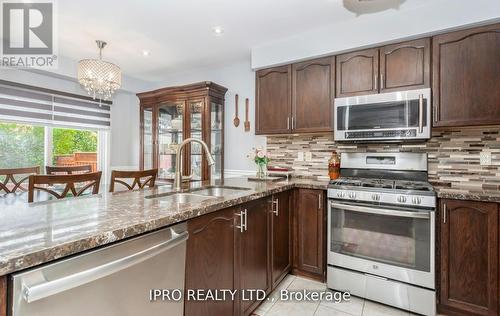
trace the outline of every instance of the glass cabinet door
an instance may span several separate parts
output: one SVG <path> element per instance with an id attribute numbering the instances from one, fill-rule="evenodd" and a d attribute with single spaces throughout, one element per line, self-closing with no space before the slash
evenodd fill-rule
<path id="1" fill-rule="evenodd" d="M 142 107 L 143 131 L 142 137 L 143 151 L 143 169 L 152 169 L 154 164 L 153 162 L 154 156 L 153 125 L 153 107 Z"/>
<path id="2" fill-rule="evenodd" d="M 174 179 L 175 167 L 176 151 L 179 145 L 183 140 L 184 110 L 184 102 L 167 102 L 159 105 L 158 110 L 158 152 L 159 156 L 158 165 L 158 172 L 159 178 L 168 179 Z"/>
<path id="3" fill-rule="evenodd" d="M 212 179 L 218 180 L 222 178 L 222 174 L 223 170 L 222 166 L 223 144 L 223 105 L 211 102 L 210 109 L 210 147 L 211 153 L 215 160 L 215 164 L 212 168 L 212 175 L 211 173 Z"/>
<path id="4" fill-rule="evenodd" d="M 193 101 L 189 103 L 190 107 L 189 111 L 190 115 L 190 137 L 193 138 L 203 140 L 203 126 L 202 122 L 203 106 L 203 101 Z M 190 145 L 191 161 L 191 170 L 192 180 L 202 180 L 203 176 L 202 169 L 202 163 L 203 151 L 201 145 L 197 143 L 192 142 Z"/>

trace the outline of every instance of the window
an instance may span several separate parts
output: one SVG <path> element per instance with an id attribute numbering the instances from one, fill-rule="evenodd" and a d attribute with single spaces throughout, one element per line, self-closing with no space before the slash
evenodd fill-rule
<path id="1" fill-rule="evenodd" d="M 16 168 L 38 166 L 43 168 L 45 161 L 45 128 L 42 126 L 14 123 L 0 122 L 0 168 Z"/>
<path id="2" fill-rule="evenodd" d="M 103 168 L 98 168 L 99 154 L 99 140 L 101 132 L 94 130 L 77 129 L 6 122 L 0 121 L 0 168 L 16 168 L 36 166 L 40 166 L 42 173 L 46 165 L 61 166 L 91 165 L 94 172 Z"/>

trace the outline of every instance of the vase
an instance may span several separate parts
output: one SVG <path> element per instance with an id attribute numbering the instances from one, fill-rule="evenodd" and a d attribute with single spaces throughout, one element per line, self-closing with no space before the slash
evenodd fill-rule
<path id="1" fill-rule="evenodd" d="M 266 164 L 257 164 L 257 172 L 256 174 L 257 178 L 262 179 L 266 177 Z"/>

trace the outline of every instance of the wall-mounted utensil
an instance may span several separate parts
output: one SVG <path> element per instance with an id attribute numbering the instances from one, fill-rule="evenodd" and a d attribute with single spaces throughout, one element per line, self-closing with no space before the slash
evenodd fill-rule
<path id="1" fill-rule="evenodd" d="M 245 117 L 244 128 L 245 132 L 249 132 L 250 130 L 250 123 L 248 119 L 249 113 L 249 100 L 250 99 L 246 98 L 245 103 Z"/>
<path id="2" fill-rule="evenodd" d="M 238 94 L 235 94 L 235 116 L 233 120 L 233 123 L 236 128 L 237 126 L 238 128 L 240 121 L 238 117 Z"/>

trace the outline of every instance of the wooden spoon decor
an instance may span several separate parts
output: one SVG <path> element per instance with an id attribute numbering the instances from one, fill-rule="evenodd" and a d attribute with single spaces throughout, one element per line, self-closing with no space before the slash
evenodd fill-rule
<path id="1" fill-rule="evenodd" d="M 235 94 L 235 116 L 233 120 L 233 123 L 236 128 L 237 126 L 238 128 L 240 121 L 238 117 L 238 94 Z"/>
<path id="2" fill-rule="evenodd" d="M 245 117 L 244 128 L 245 132 L 249 132 L 250 130 L 250 123 L 248 119 L 249 113 L 249 100 L 250 99 L 246 98 L 245 103 Z"/>

